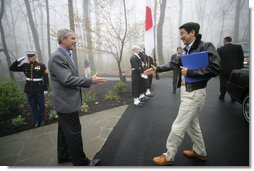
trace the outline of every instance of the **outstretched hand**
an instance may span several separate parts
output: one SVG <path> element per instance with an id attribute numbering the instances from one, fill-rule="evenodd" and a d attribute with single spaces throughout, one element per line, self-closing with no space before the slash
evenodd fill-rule
<path id="1" fill-rule="evenodd" d="M 92 76 L 92 80 L 93 84 L 102 84 L 108 81 L 107 80 L 107 79 L 100 77 L 96 76 L 98 75 L 98 72 L 95 72 L 97 73 Z"/>
<path id="2" fill-rule="evenodd" d="M 144 74 L 147 75 L 151 75 L 155 73 L 156 71 L 156 67 L 153 65 L 150 66 L 152 67 L 144 71 Z"/>
<path id="3" fill-rule="evenodd" d="M 181 74 L 184 76 L 188 76 L 187 75 L 188 68 L 187 68 L 180 66 L 181 70 Z"/>

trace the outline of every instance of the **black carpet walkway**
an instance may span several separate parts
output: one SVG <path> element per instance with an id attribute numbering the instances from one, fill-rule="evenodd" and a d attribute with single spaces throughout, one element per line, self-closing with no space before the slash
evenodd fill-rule
<path id="1" fill-rule="evenodd" d="M 100 151 L 96 154 L 95 158 L 101 158 L 100 166 L 155 166 L 151 159 L 155 156 L 159 155 L 166 151 L 166 140 L 171 128 L 171 126 L 177 114 L 180 101 L 179 89 L 176 94 L 172 94 L 172 78 L 162 78 L 159 80 L 153 80 L 153 91 L 156 95 L 142 108 L 129 105 L 127 109 L 111 133 L 108 139 Z M 207 96 L 206 101 L 200 116 L 200 123 L 206 145 L 208 156 L 208 160 L 204 162 L 196 159 L 185 158 L 182 154 L 183 149 L 191 149 L 192 144 L 190 139 L 187 134 L 175 157 L 174 166 L 249 166 L 249 124 L 245 122 L 241 113 L 241 105 L 237 103 L 231 103 L 228 97 L 225 102 L 218 102 L 219 88 L 218 78 L 214 78 L 209 83 L 207 90 Z"/>

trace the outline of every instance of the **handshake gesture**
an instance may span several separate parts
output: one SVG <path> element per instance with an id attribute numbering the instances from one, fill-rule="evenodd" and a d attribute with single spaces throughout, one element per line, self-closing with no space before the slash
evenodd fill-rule
<path id="1" fill-rule="evenodd" d="M 152 67 L 144 71 L 144 74 L 147 75 L 151 75 L 155 73 L 156 71 L 156 67 L 153 65 L 151 65 Z"/>
<path id="2" fill-rule="evenodd" d="M 153 65 L 151 65 L 152 67 L 144 71 L 145 76 L 146 75 L 150 75 L 155 73 L 156 71 L 156 67 Z M 187 76 L 187 74 L 188 68 L 187 68 L 180 66 L 181 72 L 181 73 L 183 76 Z"/>
<path id="3" fill-rule="evenodd" d="M 93 75 L 92 78 L 92 83 L 95 84 L 102 84 L 106 82 L 107 80 L 107 79 L 100 77 L 96 76 L 98 75 L 98 72 L 95 72 L 97 73 Z"/>

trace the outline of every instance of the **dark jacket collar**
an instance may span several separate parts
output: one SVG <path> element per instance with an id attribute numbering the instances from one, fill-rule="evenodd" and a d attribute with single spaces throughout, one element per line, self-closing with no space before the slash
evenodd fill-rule
<path id="1" fill-rule="evenodd" d="M 196 39 L 191 47 L 189 51 L 192 51 L 198 49 L 199 45 L 200 45 L 201 39 Z"/>

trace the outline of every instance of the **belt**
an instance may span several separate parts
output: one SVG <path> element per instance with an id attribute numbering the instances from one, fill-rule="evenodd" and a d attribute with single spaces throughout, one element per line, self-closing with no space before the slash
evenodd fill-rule
<path id="1" fill-rule="evenodd" d="M 27 81 L 43 81 L 43 79 L 41 78 L 26 78 Z"/>
<path id="2" fill-rule="evenodd" d="M 186 91 L 189 92 L 193 91 L 194 90 L 205 88 L 207 85 L 208 80 L 203 80 L 205 81 L 195 82 L 190 83 L 186 82 L 181 82 L 181 86 L 185 86 L 186 87 Z"/>

